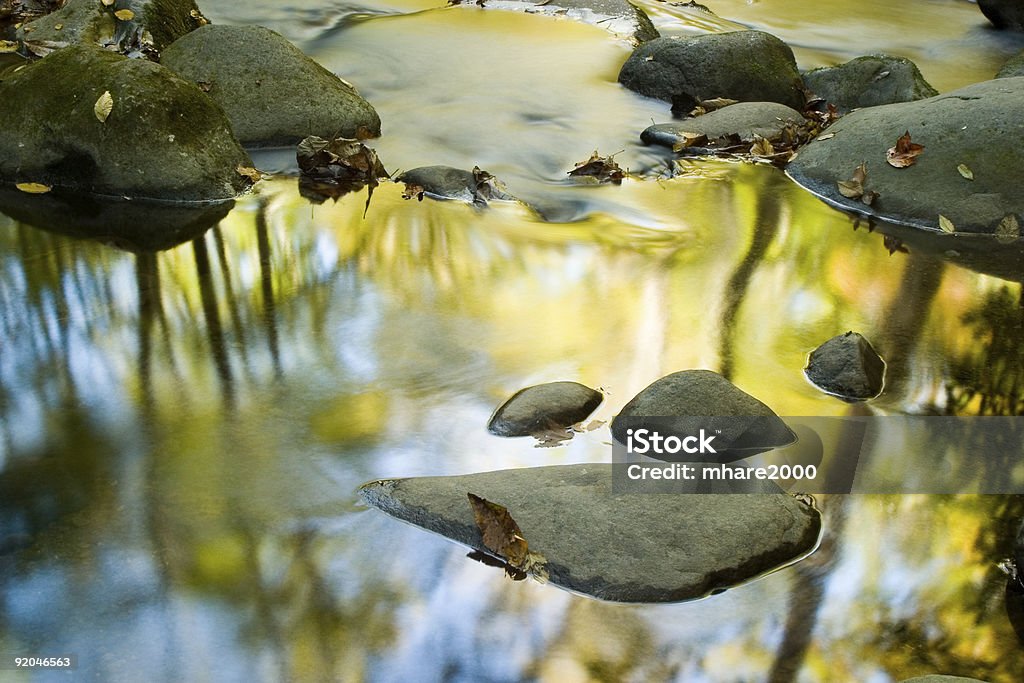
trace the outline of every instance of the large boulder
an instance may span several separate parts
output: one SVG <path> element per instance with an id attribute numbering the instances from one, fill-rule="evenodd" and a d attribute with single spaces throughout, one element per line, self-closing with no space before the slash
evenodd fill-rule
<path id="1" fill-rule="evenodd" d="M 360 488 L 362 500 L 392 516 L 447 537 L 466 546 L 487 552 L 467 496 L 468 492 L 505 507 L 519 527 L 530 551 L 542 554 L 551 584 L 606 600 L 629 602 L 672 602 L 700 598 L 728 588 L 800 558 L 814 547 L 820 531 L 820 516 L 813 507 L 785 494 L 658 495 L 640 494 L 612 495 L 611 464 L 583 464 L 497 471 L 458 476 L 426 477 L 369 482 Z"/>
<path id="2" fill-rule="evenodd" d="M 162 54 L 161 63 L 187 80 L 199 84 L 227 113 L 237 137 L 244 144 L 256 146 L 294 145 L 307 136 L 314 135 L 327 139 L 338 137 L 363 139 L 381 135 L 380 120 L 374 108 L 351 86 L 315 62 L 276 32 L 258 26 L 223 26 L 207 25 L 174 42 Z"/>
<path id="3" fill-rule="evenodd" d="M 1024 4 L 1019 0 L 978 0 L 978 7 L 994 26 L 1001 29 L 1007 29 L 1019 31 L 1024 30 Z"/>
<path id="4" fill-rule="evenodd" d="M 866 339 L 858 333 L 851 331 L 832 338 L 822 344 L 809 354 L 808 364 L 804 371 L 807 379 L 823 391 L 849 401 L 860 401 L 874 398 L 881 393 L 884 381 L 885 363 Z"/>
<path id="5" fill-rule="evenodd" d="M 186 82 L 160 65 L 144 60 L 133 60 L 97 47 L 82 45 L 61 49 L 0 81 L 0 99 L 4 104 L 4 124 L 0 129 L 0 183 L 32 182 L 69 190 L 103 195 L 188 201 L 228 199 L 252 184 L 237 168 L 252 165 L 248 156 L 236 141 L 223 111 L 193 84 Z M 108 92 L 111 106 L 103 121 L 97 112 L 97 104 Z"/>
<path id="6" fill-rule="evenodd" d="M 768 33 L 750 30 L 686 37 L 667 37 L 649 41 L 636 48 L 620 70 L 618 80 L 626 87 L 642 95 L 672 102 L 675 110 L 685 113 L 702 100 L 719 97 L 750 102 L 764 101 L 777 102 L 801 110 L 804 104 L 801 80 L 792 51 L 784 42 Z"/>
<path id="7" fill-rule="evenodd" d="M 113 46 L 124 52 L 152 50 L 158 52 L 177 39 L 206 23 L 194 0 L 123 0 L 107 7 L 98 0 L 69 0 L 61 9 L 25 24 L 18 32 L 18 38 L 24 40 L 28 49 L 41 57 L 54 49 L 79 44 L 89 44 L 106 47 Z M 123 20 L 115 16 L 114 11 L 131 11 L 131 17 Z"/>
<path id="8" fill-rule="evenodd" d="M 868 108 L 848 114 L 830 127 L 827 133 L 804 147 L 786 169 L 791 178 L 829 203 L 840 208 L 882 218 L 889 221 L 939 231 L 941 214 L 946 231 L 985 233 L 1013 238 L 1014 228 L 1024 222 L 1024 196 L 1020 183 L 1020 160 L 1024 155 L 1024 77 L 984 81 L 947 94 L 919 101 Z M 887 163 L 887 150 L 908 130 L 913 143 L 925 146 L 913 165 L 899 169 Z M 838 182 L 848 182 L 862 162 L 867 172 L 862 189 L 879 194 L 869 206 L 856 196 L 844 197 Z M 956 249 L 956 242 L 949 242 L 947 249 Z"/>
<path id="9" fill-rule="evenodd" d="M 756 135 L 772 141 L 780 139 L 784 130 L 791 124 L 802 125 L 805 121 L 801 113 L 785 105 L 772 102 L 741 102 L 699 116 L 671 122 L 652 125 L 641 133 L 641 140 L 647 144 L 657 144 L 671 147 L 696 135 L 706 137 L 708 141 L 736 136 L 743 142 L 752 142 Z"/>
<path id="10" fill-rule="evenodd" d="M 517 392 L 496 409 L 488 424 L 488 430 L 493 434 L 510 437 L 535 435 L 550 429 L 566 428 L 587 418 L 603 401 L 603 394 L 577 382 L 559 381 L 527 387 Z"/>
<path id="11" fill-rule="evenodd" d="M 810 92 L 835 106 L 839 112 L 844 113 L 852 109 L 918 100 L 937 95 L 937 91 L 924 79 L 916 65 L 908 59 L 886 55 L 872 55 L 857 58 L 841 65 L 816 69 L 806 72 L 803 77 L 805 85 Z"/>
<path id="12" fill-rule="evenodd" d="M 714 434 L 715 458 L 704 454 L 700 457 L 688 456 L 691 460 L 727 462 L 792 443 L 795 439 L 793 432 L 773 410 L 756 398 L 744 392 L 718 373 L 707 370 L 687 370 L 670 374 L 655 381 L 632 398 L 612 421 L 611 430 L 614 440 L 626 445 L 630 429 L 648 429 L 657 431 L 664 436 L 673 435 L 682 438 L 700 433 Z M 666 460 L 671 458 L 651 453 L 651 457 Z"/>
<path id="13" fill-rule="evenodd" d="M 1001 68 L 995 78 L 1009 78 L 1013 77 L 1024 76 L 1024 50 L 1007 61 Z"/>

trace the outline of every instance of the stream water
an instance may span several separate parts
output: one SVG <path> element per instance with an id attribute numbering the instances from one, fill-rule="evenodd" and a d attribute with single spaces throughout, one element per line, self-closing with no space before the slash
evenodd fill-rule
<path id="1" fill-rule="evenodd" d="M 314 206 L 300 196 L 293 176 L 265 181 L 214 228 L 192 241 L 158 253 L 137 253 L 34 228 L 0 214 L 0 652 L 78 656 L 74 680 L 117 681 L 729 681 L 886 682 L 939 671 L 1002 683 L 1024 679 L 1019 605 L 1007 604 L 999 561 L 1008 556 L 1024 504 L 1011 496 L 856 496 L 823 499 L 826 531 L 820 550 L 802 563 L 700 602 L 647 606 L 604 603 L 529 581 L 516 583 L 465 557 L 465 549 L 357 505 L 355 488 L 366 480 L 611 459 L 606 427 L 553 449 L 489 435 L 484 428 L 493 408 L 520 387 L 560 378 L 605 389 L 604 420 L 660 375 L 686 368 L 715 369 L 783 415 L 1022 413 L 1024 320 L 1021 284 L 958 267 L 915 251 L 890 253 L 881 239 L 802 191 L 772 167 L 714 161 L 688 161 L 662 179 L 628 179 L 620 186 L 573 186 L 565 173 L 597 149 L 631 168 L 655 168 L 664 161 L 635 141 L 649 122 L 669 120 L 669 106 L 625 92 L 614 80 L 631 47 L 598 28 L 561 18 L 441 5 L 441 0 L 199 3 L 213 22 L 266 24 L 357 86 L 382 116 L 384 135 L 371 143 L 390 172 L 433 163 L 488 170 L 555 221 L 510 202 L 479 210 L 461 203 L 405 200 L 400 185 L 382 183 L 363 218 L 365 193 Z M 1022 43 L 988 29 L 974 4 L 960 0 L 793 2 L 722 0 L 709 4 L 725 20 L 655 0 L 639 1 L 665 35 L 755 26 L 791 42 L 803 69 L 883 50 L 912 58 L 940 91 L 989 78 Z M 811 348 L 851 328 L 870 338 L 889 365 L 885 393 L 866 408 L 853 408 L 814 389 L 800 373 Z M 63 673 L 0 671 L 0 680 L 72 680 Z"/>

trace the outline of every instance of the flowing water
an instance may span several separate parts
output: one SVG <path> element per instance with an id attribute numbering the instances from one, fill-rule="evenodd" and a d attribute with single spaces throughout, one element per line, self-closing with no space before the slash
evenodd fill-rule
<path id="1" fill-rule="evenodd" d="M 354 489 L 365 480 L 611 459 L 607 428 L 589 432 L 556 449 L 486 434 L 489 412 L 516 389 L 541 381 L 572 379 L 606 390 L 602 420 L 655 378 L 684 368 L 713 368 L 784 415 L 843 415 L 860 412 L 817 391 L 801 376 L 807 353 L 827 338 L 854 328 L 870 339 L 889 364 L 886 392 L 867 409 L 873 413 L 1020 414 L 1024 320 L 1020 283 L 968 271 L 917 251 L 889 253 L 881 240 L 797 188 L 773 167 L 710 161 L 686 162 L 673 174 L 599 187 L 568 184 L 565 172 L 597 149 L 631 168 L 656 169 L 665 162 L 634 142 L 643 126 L 669 118 L 668 105 L 633 96 L 614 81 L 631 47 L 598 28 L 559 18 L 468 7 L 438 8 L 438 0 L 297 3 L 201 3 L 212 21 L 267 24 L 357 86 L 381 113 L 385 135 L 372 143 L 390 171 L 432 164 L 486 168 L 552 220 L 512 202 L 480 210 L 456 202 L 406 201 L 398 184 L 381 184 L 363 218 L 365 193 L 312 206 L 287 175 L 265 182 L 210 231 L 171 250 L 141 254 L 38 229 L 0 215 L 0 653 L 77 654 L 76 680 L 117 681 L 518 681 L 889 681 L 936 671 L 1007 682 L 1024 679 L 1024 660 L 997 562 L 1008 555 L 1024 503 L 1006 496 L 860 496 L 824 499 L 826 533 L 820 550 L 802 563 L 703 601 L 654 607 L 604 603 L 529 581 L 516 583 L 466 558 L 464 549 L 357 505 Z M 974 4 L 957 0 L 843 3 L 722 0 L 711 7 L 727 20 L 654 0 L 642 4 L 666 35 L 755 26 L 793 43 L 802 68 L 884 50 L 911 57 L 941 91 L 989 77 L 1020 44 L 986 28 Z M 67 675 L 0 670 L 0 680 L 72 680 Z"/>

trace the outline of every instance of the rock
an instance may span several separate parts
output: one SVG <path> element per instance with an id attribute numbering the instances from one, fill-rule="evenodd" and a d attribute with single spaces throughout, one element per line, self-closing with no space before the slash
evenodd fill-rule
<path id="1" fill-rule="evenodd" d="M 606 600 L 629 602 L 672 602 L 699 598 L 736 585 L 799 558 L 814 547 L 821 529 L 819 512 L 787 495 L 663 495 L 635 494 L 611 495 L 611 464 L 586 464 L 517 469 L 447 477 L 426 477 L 370 482 L 359 489 L 362 500 L 390 515 L 479 550 L 485 549 L 466 496 L 469 492 L 506 507 L 519 526 L 530 550 L 544 555 L 551 584 Z"/>
<path id="2" fill-rule="evenodd" d="M 987 683 L 979 679 L 955 676 L 932 674 L 903 680 L 899 683 Z"/>
<path id="3" fill-rule="evenodd" d="M 566 428 L 587 418 L 603 401 L 603 394 L 577 382 L 559 381 L 528 387 L 517 392 L 500 406 L 489 420 L 488 431 L 499 436 L 529 436 L 551 429 Z"/>
<path id="4" fill-rule="evenodd" d="M 253 26 L 221 26 L 207 25 L 176 41 L 163 52 L 160 62 L 187 80 L 200 84 L 227 113 L 237 137 L 244 144 L 255 146 L 293 145 L 311 134 L 324 138 L 340 137 L 364 139 L 381 135 L 380 120 L 375 110 L 349 85 L 305 55 L 283 37 L 269 29 Z"/>
<path id="5" fill-rule="evenodd" d="M 1017 533 L 1013 547 L 1013 558 L 1020 574 L 1023 576 L 1021 582 L 1024 586 L 1024 520 L 1022 523 Z"/>
<path id="6" fill-rule="evenodd" d="M 800 77 L 793 54 L 789 47 L 775 36 L 759 31 L 738 31 L 679 38 L 660 38 L 645 43 L 636 48 L 621 69 L 618 79 L 624 86 L 642 95 L 672 102 L 674 111 L 688 112 L 701 100 L 719 97 L 749 102 L 777 102 L 801 110 L 804 102 Z"/>
<path id="7" fill-rule="evenodd" d="M 1024 76 L 1024 50 L 1007 61 L 996 75 L 996 78 L 1007 78 Z"/>
<path id="8" fill-rule="evenodd" d="M 194 0 L 132 0 L 107 7 L 97 0 L 68 0 L 67 4 L 60 9 L 24 25 L 18 32 L 18 38 L 25 41 L 29 50 L 42 57 L 54 49 L 80 44 L 90 44 L 104 47 L 114 45 L 122 52 L 143 51 L 160 51 L 177 39 L 206 23 Z M 113 12 L 124 9 L 132 10 L 134 16 L 128 22 L 117 19 Z"/>
<path id="9" fill-rule="evenodd" d="M 252 183 L 235 169 L 252 163 L 234 138 L 223 111 L 195 86 L 159 65 L 145 60 L 129 59 L 97 47 L 81 45 L 61 49 L 0 81 L 0 101 L 4 102 L 4 125 L 0 131 L 0 183 L 36 182 L 68 190 L 104 195 L 188 201 L 229 199 Z M 93 107 L 105 91 L 111 93 L 113 106 L 105 122 L 98 119 Z"/>
<path id="10" fill-rule="evenodd" d="M 877 106 L 850 113 L 828 128 L 831 138 L 815 140 L 803 147 L 786 169 L 791 178 L 833 206 L 863 214 L 873 215 L 892 222 L 939 231 L 939 214 L 949 219 L 957 232 L 995 233 L 1000 223 L 1006 219 L 1005 227 L 1024 222 L 1024 193 L 1020 189 L 1020 160 L 1024 154 L 1024 77 L 984 81 L 944 95 L 914 102 Z M 914 142 L 926 146 L 914 165 L 906 168 L 895 168 L 886 163 L 886 152 L 908 130 Z M 842 197 L 836 182 L 849 180 L 860 163 L 865 162 L 867 170 L 865 188 L 880 194 L 869 208 L 858 199 Z M 973 180 L 965 179 L 957 169 L 962 163 L 973 175 Z M 957 249 L 954 239 L 943 235 L 948 241 L 948 249 Z"/>
<path id="11" fill-rule="evenodd" d="M 908 59 L 881 54 L 861 57 L 837 66 L 815 69 L 805 73 L 803 78 L 806 88 L 815 95 L 834 105 L 840 113 L 845 113 L 852 109 L 919 100 L 937 95 L 937 91 L 924 79 L 916 65 Z"/>
<path id="12" fill-rule="evenodd" d="M 485 7 L 493 9 L 509 9 L 555 16 L 563 16 L 603 28 L 614 34 L 630 37 L 637 42 L 644 42 L 660 37 L 658 32 L 646 13 L 641 9 L 626 0 L 551 0 L 547 3 L 539 3 L 534 0 L 489 0 Z"/>
<path id="13" fill-rule="evenodd" d="M 0 188 L 0 212 L 22 223 L 50 232 L 78 239 L 89 239 L 135 253 L 149 253 L 169 249 L 198 237 L 222 220 L 234 206 L 234 201 L 188 203 L 134 201 L 78 195 L 64 195 L 54 192 L 42 195 L 31 195 L 14 189 Z"/>
<path id="14" fill-rule="evenodd" d="M 878 396 L 882 391 L 885 368 L 885 363 L 866 339 L 860 334 L 850 331 L 827 341 L 810 353 L 808 364 L 804 371 L 806 378 L 823 391 L 851 401 L 866 400 Z"/>
<path id="15" fill-rule="evenodd" d="M 512 196 L 508 195 L 489 173 L 478 169 L 471 171 L 440 165 L 413 168 L 396 177 L 397 181 L 405 183 L 407 187 L 407 193 L 411 195 L 423 194 L 434 199 L 452 199 L 484 206 L 490 199 L 514 200 Z"/>
<path id="16" fill-rule="evenodd" d="M 1024 4 L 1017 0 L 978 0 L 979 8 L 985 16 L 997 28 L 1019 31 L 1024 30 Z"/>
<path id="17" fill-rule="evenodd" d="M 774 141 L 780 139 L 783 131 L 790 122 L 800 125 L 806 121 L 799 112 L 787 106 L 772 102 L 740 102 L 700 116 L 651 126 L 642 132 L 641 140 L 647 144 L 656 144 L 671 147 L 689 135 L 697 134 L 706 136 L 709 141 L 737 134 L 742 142 L 752 142 L 755 135 Z"/>
<path id="18" fill-rule="evenodd" d="M 632 398 L 612 421 L 611 430 L 614 439 L 621 444 L 627 444 L 627 430 L 645 428 L 659 431 L 664 437 L 671 434 L 681 437 L 697 434 L 701 429 L 714 434 L 717 457 L 699 456 L 699 460 L 727 462 L 790 444 L 796 437 L 786 424 L 765 404 L 741 390 L 719 374 L 706 370 L 687 370 L 674 373 L 655 381 Z M 688 460 L 697 460 L 698 456 L 689 455 Z M 667 456 L 648 454 L 666 460 Z"/>

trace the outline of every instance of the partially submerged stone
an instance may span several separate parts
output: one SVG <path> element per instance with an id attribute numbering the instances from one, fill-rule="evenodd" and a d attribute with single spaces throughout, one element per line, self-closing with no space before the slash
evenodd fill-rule
<path id="1" fill-rule="evenodd" d="M 956 676 L 933 674 L 922 676 L 902 680 L 900 683 L 987 683 L 980 679 Z"/>
<path id="2" fill-rule="evenodd" d="M 372 106 L 358 94 L 354 88 L 315 62 L 280 35 L 264 27 L 207 25 L 176 41 L 162 53 L 161 63 L 191 82 L 198 84 L 226 111 L 236 136 L 244 144 L 255 146 L 293 145 L 311 134 L 325 138 L 339 137 L 363 139 L 380 136 L 380 119 Z"/>
<path id="3" fill-rule="evenodd" d="M 1024 76 L 1024 50 L 1007 61 L 1001 68 L 995 78 L 1007 78 Z"/>
<path id="4" fill-rule="evenodd" d="M 360 487 L 362 500 L 392 516 L 481 551 L 486 550 L 467 498 L 468 492 L 504 506 L 520 528 L 530 550 L 544 556 L 550 583 L 605 600 L 628 602 L 673 602 L 695 599 L 719 592 L 796 560 L 813 549 L 820 531 L 820 516 L 814 508 L 788 495 L 689 495 L 611 494 L 611 464 L 585 464 L 507 470 L 458 476 L 414 478 L 371 482 Z"/>
<path id="5" fill-rule="evenodd" d="M 611 430 L 614 440 L 627 445 L 628 430 L 645 428 L 659 431 L 663 436 L 672 435 L 683 437 L 698 434 L 702 428 L 707 434 L 715 434 L 716 456 L 689 457 L 695 460 L 728 462 L 792 443 L 795 439 L 793 432 L 775 412 L 761 401 L 741 390 L 719 374 L 708 370 L 687 370 L 670 374 L 655 381 L 632 398 L 612 421 Z M 652 452 L 651 457 L 668 459 Z"/>
<path id="6" fill-rule="evenodd" d="M 750 30 L 686 37 L 666 37 L 646 42 L 635 49 L 620 71 L 618 79 L 624 86 L 640 94 L 673 103 L 673 109 L 685 113 L 701 101 L 719 97 L 749 102 L 777 102 L 798 109 L 803 107 L 804 99 L 800 77 L 792 51 L 785 43 L 770 34 Z"/>
<path id="7" fill-rule="evenodd" d="M 61 9 L 25 24 L 18 32 L 18 38 L 24 40 L 29 51 L 43 57 L 53 50 L 72 45 L 85 44 L 100 46 L 116 46 L 122 52 L 153 50 L 158 52 L 177 39 L 206 23 L 194 0 L 133 0 L 105 6 L 98 0 L 69 0 Z M 119 19 L 113 12 L 130 9 L 131 17 L 125 20 Z"/>
<path id="8" fill-rule="evenodd" d="M 601 393 L 577 382 L 559 381 L 527 387 L 517 392 L 496 409 L 488 424 L 488 430 L 496 435 L 509 437 L 534 435 L 548 430 L 568 427 L 585 419 L 599 406 L 603 399 Z"/>
<path id="9" fill-rule="evenodd" d="M 236 169 L 251 164 L 248 156 L 235 139 L 223 111 L 199 90 L 157 63 L 127 58 L 100 48 L 82 45 L 64 48 L 0 81 L 0 99 L 4 104 L 4 124 L 0 130 L 0 182 L 7 184 L 30 182 L 91 194 L 183 201 L 229 200 L 252 183 Z M 96 114 L 96 102 L 108 92 L 113 106 L 103 121 Z"/>
<path id="10" fill-rule="evenodd" d="M 1013 226 L 1024 223 L 1024 196 L 1020 182 L 1020 161 L 1024 156 L 1024 77 L 989 80 L 925 100 L 867 108 L 848 114 L 827 129 L 827 133 L 803 147 L 786 169 L 792 179 L 830 204 L 843 209 L 941 233 L 940 214 L 955 231 L 993 234 L 1014 232 Z M 887 152 L 905 132 L 909 132 L 913 142 L 925 147 L 912 166 L 897 169 L 886 162 Z M 857 198 L 843 197 L 838 182 L 849 180 L 862 162 L 868 169 L 864 188 L 879 195 L 869 207 Z M 955 238 L 940 234 L 946 249 L 957 249 Z"/>
<path id="11" fill-rule="evenodd" d="M 484 205 L 491 199 L 513 200 L 512 196 L 508 195 L 489 173 L 476 168 L 472 171 L 439 165 L 412 168 L 394 179 L 399 182 L 405 183 L 407 196 L 421 198 L 425 196 L 435 199 L 445 199 L 462 201 L 479 205 Z"/>
<path id="12" fill-rule="evenodd" d="M 1017 0 L 978 0 L 979 8 L 985 16 L 996 28 L 1020 31 L 1024 30 L 1024 4 Z"/>
<path id="13" fill-rule="evenodd" d="M 740 102 L 699 116 L 671 122 L 652 125 L 642 132 L 641 140 L 648 144 L 656 144 L 671 147 L 696 135 L 704 136 L 710 141 L 735 135 L 741 142 L 752 142 L 756 135 L 772 141 L 779 140 L 784 129 L 791 124 L 801 125 L 806 121 L 799 112 L 785 105 L 772 102 Z"/>
<path id="14" fill-rule="evenodd" d="M 841 114 L 852 109 L 919 100 L 937 95 L 937 91 L 926 81 L 915 64 L 908 59 L 882 54 L 859 57 L 843 64 L 811 70 L 803 75 L 804 83 L 810 92 L 836 107 Z"/>
<path id="15" fill-rule="evenodd" d="M 822 344 L 809 354 L 808 364 L 804 371 L 807 378 L 821 390 L 850 401 L 860 401 L 874 398 L 881 393 L 884 381 L 885 363 L 866 339 L 858 333 L 851 331 L 832 338 Z"/>
<path id="16" fill-rule="evenodd" d="M 613 34 L 630 37 L 639 43 L 657 38 L 659 34 L 644 11 L 626 0 L 552 0 L 542 3 L 531 0 L 489 0 L 484 7 L 492 9 L 508 9 L 555 16 L 565 16 L 572 19 L 603 28 Z M 473 4 L 464 0 L 463 4 Z"/>

